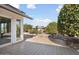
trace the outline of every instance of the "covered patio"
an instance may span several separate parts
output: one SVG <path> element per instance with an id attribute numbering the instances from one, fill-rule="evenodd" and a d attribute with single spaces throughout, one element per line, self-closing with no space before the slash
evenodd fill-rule
<path id="1" fill-rule="evenodd" d="M 5 43 L 7 43 L 11 41 L 11 34 L 10 36 L 11 28 L 11 20 L 7 18 L 3 17 L 0 17 L 0 45 L 1 45 Z"/>
<path id="2" fill-rule="evenodd" d="M 25 13 L 16 8 L 15 8 L 12 6 L 8 4 L 1 4 L 0 7 L 0 45 L 10 42 L 11 44 L 15 43 L 19 41 L 22 41 L 24 39 L 23 34 L 23 21 L 24 17 L 31 19 L 32 19 L 32 18 L 26 15 L 25 14 Z"/>

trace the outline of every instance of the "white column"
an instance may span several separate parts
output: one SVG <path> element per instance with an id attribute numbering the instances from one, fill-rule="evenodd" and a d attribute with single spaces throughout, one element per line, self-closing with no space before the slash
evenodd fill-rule
<path id="1" fill-rule="evenodd" d="M 15 43 L 16 41 L 16 19 L 11 19 L 11 43 Z"/>
<path id="2" fill-rule="evenodd" d="M 24 36 L 23 31 L 24 33 L 23 28 L 23 20 L 21 18 L 20 25 L 20 37 L 22 41 L 24 38 Z"/>

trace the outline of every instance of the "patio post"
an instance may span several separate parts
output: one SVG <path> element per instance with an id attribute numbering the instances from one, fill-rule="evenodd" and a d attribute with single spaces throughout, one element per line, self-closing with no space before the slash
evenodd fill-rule
<path id="1" fill-rule="evenodd" d="M 11 19 L 11 43 L 16 43 L 16 19 Z"/>
<path id="2" fill-rule="evenodd" d="M 21 18 L 20 25 L 20 34 L 21 32 L 20 37 L 22 41 L 24 39 L 23 35 L 24 37 L 23 32 L 23 20 Z"/>

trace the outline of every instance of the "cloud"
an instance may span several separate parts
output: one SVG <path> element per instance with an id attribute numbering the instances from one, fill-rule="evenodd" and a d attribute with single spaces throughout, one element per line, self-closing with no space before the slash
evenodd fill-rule
<path id="1" fill-rule="evenodd" d="M 44 26 L 45 27 L 51 22 L 53 21 L 50 19 L 35 19 L 33 20 L 26 20 L 26 23 L 29 24 L 33 25 L 33 27 L 38 26 Z M 31 22 L 28 22 L 29 21 Z"/>
<path id="2" fill-rule="evenodd" d="M 19 9 L 20 8 L 20 4 L 9 4 L 12 6 Z"/>
<path id="3" fill-rule="evenodd" d="M 57 13 L 59 13 L 61 9 L 63 6 L 64 5 L 59 5 L 57 9 L 56 8 Z"/>
<path id="4" fill-rule="evenodd" d="M 33 4 L 28 4 L 27 7 L 29 9 L 35 9 L 37 7 Z"/>

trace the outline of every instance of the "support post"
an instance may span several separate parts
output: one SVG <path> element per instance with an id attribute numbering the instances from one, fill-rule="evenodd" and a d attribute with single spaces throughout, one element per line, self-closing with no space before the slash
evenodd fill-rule
<path id="1" fill-rule="evenodd" d="M 11 19 L 11 43 L 16 43 L 16 38 L 17 40 L 16 35 L 16 19 Z"/>
<path id="2" fill-rule="evenodd" d="M 21 40 L 24 40 L 23 28 L 23 20 L 21 20 L 20 23 L 20 36 Z"/>

